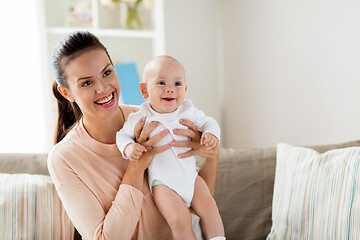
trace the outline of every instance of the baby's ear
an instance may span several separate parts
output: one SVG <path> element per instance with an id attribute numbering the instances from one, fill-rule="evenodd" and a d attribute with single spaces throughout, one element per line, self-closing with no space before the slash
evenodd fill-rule
<path id="1" fill-rule="evenodd" d="M 140 91 L 144 99 L 147 99 L 149 96 L 146 86 L 146 84 L 142 82 L 139 84 Z"/>

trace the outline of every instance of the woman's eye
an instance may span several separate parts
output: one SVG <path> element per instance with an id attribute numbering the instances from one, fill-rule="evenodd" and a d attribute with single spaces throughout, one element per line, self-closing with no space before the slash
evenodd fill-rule
<path id="1" fill-rule="evenodd" d="M 88 81 L 84 81 L 82 84 L 82 88 L 83 87 L 89 86 L 92 82 L 90 80 L 86 80 Z"/>
<path id="2" fill-rule="evenodd" d="M 103 76 L 105 77 L 111 74 L 111 70 L 108 70 L 104 72 Z"/>

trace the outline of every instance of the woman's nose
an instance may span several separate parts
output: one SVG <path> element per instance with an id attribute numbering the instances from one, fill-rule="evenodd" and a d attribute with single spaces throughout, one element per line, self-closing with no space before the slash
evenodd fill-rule
<path id="1" fill-rule="evenodd" d="M 107 89 L 107 85 L 102 81 L 101 80 L 97 81 L 97 86 L 96 91 L 97 93 L 101 93 L 105 91 Z"/>

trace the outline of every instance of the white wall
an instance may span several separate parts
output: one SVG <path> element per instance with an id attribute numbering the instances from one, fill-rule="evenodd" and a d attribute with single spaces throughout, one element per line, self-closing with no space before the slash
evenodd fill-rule
<path id="1" fill-rule="evenodd" d="M 300 145 L 323 144 L 360 139 L 360 112 L 357 108 L 360 103 L 360 43 L 360 2 L 356 0 L 283 0 L 270 1 L 266 0 L 164 0 L 165 38 L 165 52 L 176 57 L 185 65 L 189 88 L 187 95 L 199 109 L 204 110 L 206 114 L 214 117 L 222 126 L 222 144 L 227 147 L 263 147 L 272 146 L 281 141 Z M 0 151 L 18 151 L 18 149 L 10 149 L 7 144 L 16 142 L 25 151 L 39 152 L 49 148 L 52 142 L 52 133 L 39 133 L 38 129 L 53 129 L 52 121 L 44 121 L 50 117 L 42 115 L 49 109 L 48 99 L 52 97 L 49 91 L 43 91 L 46 95 L 34 94 L 28 89 L 49 89 L 50 86 L 43 86 L 38 82 L 27 82 L 27 75 L 40 76 L 50 69 L 30 68 L 26 64 L 32 61 L 39 66 L 43 65 L 41 58 L 44 40 L 33 38 L 24 39 L 23 36 L 35 36 L 31 27 L 24 27 L 31 32 L 16 32 L 24 26 L 25 22 L 20 22 L 21 27 L 13 25 L 17 15 L 7 16 L 4 11 L 1 15 L 7 34 L 0 35 L 2 40 L 10 40 L 17 47 L 8 49 L 4 44 L 1 57 L 6 60 L 6 64 L 0 66 L 2 74 L 2 95 L 1 136 L 2 141 Z M 35 135 L 49 145 L 39 144 L 35 147 L 29 145 Z M 22 52 L 29 50 L 26 45 L 30 40 L 36 44 L 31 44 L 33 53 L 27 55 L 17 54 L 15 50 Z M 24 75 L 23 82 L 11 82 L 14 73 Z M 26 107 L 24 111 L 17 111 L 13 104 Z M 26 119 L 28 124 L 24 125 L 22 119 Z M 34 21 L 40 21 L 38 14 Z M 15 127 L 19 133 L 13 134 Z M 25 23 L 34 26 L 34 22 Z M 20 66 L 12 62 L 21 62 Z"/>
<path id="2" fill-rule="evenodd" d="M 164 0 L 165 38 L 165 53 L 178 59 L 184 65 L 186 73 L 188 89 L 186 97 L 192 100 L 195 106 L 203 111 L 208 115 L 214 117 L 221 125 L 221 90 L 220 92 L 221 83 L 219 76 L 219 66 L 218 62 L 220 57 L 218 52 L 219 48 L 218 35 L 219 26 L 218 11 L 218 0 L 184 0 L 180 1 L 176 0 Z"/>
<path id="3" fill-rule="evenodd" d="M 360 32 L 359 28 L 360 18 L 360 1 L 354 0 L 279 0 L 275 1 L 261 0 L 223 0 L 223 22 L 224 80 L 225 86 L 224 97 L 225 105 L 223 119 L 223 131 L 225 138 L 225 145 L 231 147 L 263 147 L 272 146 L 281 141 L 299 145 L 323 144 L 360 139 Z"/>

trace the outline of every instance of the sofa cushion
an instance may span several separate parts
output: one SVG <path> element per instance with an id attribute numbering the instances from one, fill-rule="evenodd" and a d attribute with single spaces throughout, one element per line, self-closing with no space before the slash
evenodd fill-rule
<path id="1" fill-rule="evenodd" d="M 0 174 L 0 239 L 73 239 L 74 233 L 74 228 L 61 204 L 60 200 L 55 190 L 54 184 L 49 176 L 29 174 Z"/>
<path id="2" fill-rule="evenodd" d="M 357 204 L 360 200 L 360 173 L 359 169 L 360 161 L 360 147 L 354 147 L 332 150 L 322 154 L 312 149 L 301 147 L 294 147 L 285 143 L 277 145 L 277 153 L 276 174 L 274 188 L 272 215 L 273 224 L 267 239 L 358 239 L 360 224 L 358 220 L 360 216 L 360 205 L 358 208 Z"/>
<path id="3" fill-rule="evenodd" d="M 217 177 L 214 196 L 224 223 L 225 233 L 228 239 L 264 240 L 269 233 L 272 225 L 271 219 L 272 201 L 275 174 L 276 156 L 276 148 L 257 148 L 241 149 L 221 148 Z M 309 147 L 320 152 L 324 152 L 333 149 L 354 146 L 360 146 L 360 141 L 353 141 L 344 143 L 327 145 L 313 146 Z M 201 166 L 203 159 L 198 158 L 198 165 Z"/>

